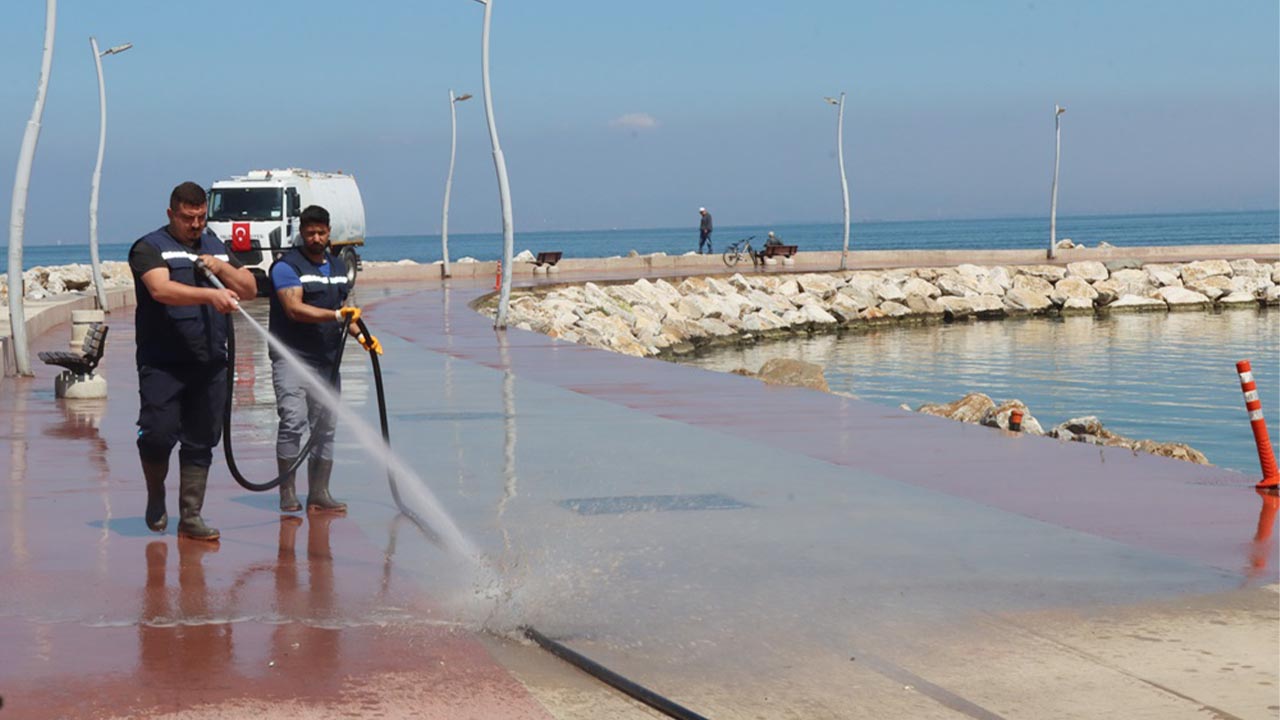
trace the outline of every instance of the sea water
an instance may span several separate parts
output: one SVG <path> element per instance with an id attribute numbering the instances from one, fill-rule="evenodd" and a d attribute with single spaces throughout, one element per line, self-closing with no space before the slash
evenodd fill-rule
<path id="1" fill-rule="evenodd" d="M 1211 312 L 1170 312 L 966 322 L 918 327 L 897 326 L 718 350 L 680 362 L 725 372 L 742 366 L 755 372 L 770 357 L 789 357 L 823 365 L 830 389 L 890 406 L 951 402 L 970 392 L 983 392 L 998 402 L 1015 398 L 1023 401 L 1046 430 L 1073 417 L 1096 415 L 1108 429 L 1131 438 L 1185 443 L 1205 453 L 1211 463 L 1260 478 L 1258 456 L 1235 367 L 1237 360 L 1251 359 L 1273 447 L 1280 449 L 1280 312 L 1249 308 Z"/>

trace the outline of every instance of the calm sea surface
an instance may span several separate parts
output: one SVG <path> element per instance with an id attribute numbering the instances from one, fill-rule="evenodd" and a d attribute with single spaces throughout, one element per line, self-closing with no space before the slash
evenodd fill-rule
<path id="1" fill-rule="evenodd" d="M 1280 243 L 1280 211 L 1259 212 L 1158 215 L 1059 217 L 1057 236 L 1095 247 L 1101 240 L 1119 246 Z M 850 249 L 1007 249 L 1047 247 L 1048 218 L 854 223 L 851 229 Z M 626 254 L 633 249 L 640 253 L 682 254 L 697 248 L 696 221 L 686 228 L 544 232 L 516 232 L 515 251 L 562 251 L 565 257 L 601 257 Z M 802 250 L 837 250 L 842 244 L 842 228 L 837 224 L 717 227 L 712 239 L 717 250 L 742 237 L 754 235 L 761 240 L 770 229 Z M 440 236 L 436 235 L 370 237 L 360 254 L 365 260 L 435 262 L 441 259 Z M 501 258 L 501 234 L 450 234 L 451 260 L 469 256 L 481 261 Z M 84 245 L 24 246 L 24 266 L 89 263 L 87 240 Z M 99 245 L 103 260 L 125 260 L 132 238 L 127 242 Z M 7 271 L 7 250 L 0 254 L 0 272 Z M 135 238 L 155 228 L 138 228 Z"/>
<path id="2" fill-rule="evenodd" d="M 1250 358 L 1259 387 L 1274 449 L 1280 446 L 1280 312 L 1245 309 L 1218 313 L 1190 312 L 1118 315 L 1107 318 L 1024 319 L 915 327 L 896 327 L 715 351 L 682 363 L 723 371 L 744 367 L 754 371 L 772 357 L 789 357 L 823 365 L 830 388 L 886 405 L 950 402 L 971 391 L 986 393 L 998 402 L 1012 397 L 1023 401 L 1046 429 L 1075 416 L 1097 415 L 1107 428 L 1131 438 L 1184 442 L 1205 453 L 1213 464 L 1261 477 L 1257 455 L 1234 363 Z"/>

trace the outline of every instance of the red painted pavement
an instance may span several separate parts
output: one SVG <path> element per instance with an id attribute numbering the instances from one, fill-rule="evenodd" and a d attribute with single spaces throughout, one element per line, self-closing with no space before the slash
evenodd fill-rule
<path id="1" fill-rule="evenodd" d="M 430 590 L 399 574 L 350 518 L 286 517 L 232 499 L 245 493 L 232 483 L 217 452 L 204 514 L 224 533 L 219 544 L 176 539 L 176 458 L 168 481 L 169 532 L 162 536 L 148 532 L 140 518 L 146 501 L 134 443 L 137 402 L 131 311 L 110 315 L 110 346 L 101 368 L 111 387 L 108 401 L 57 402 L 52 395 L 54 368 L 38 365 L 34 379 L 7 379 L 0 386 L 0 686 L 2 718 L 147 717 L 178 710 L 217 710 L 230 717 L 320 714 L 454 718 L 540 718 L 549 716 L 517 680 L 497 664 L 473 634 L 438 619 L 429 601 Z M 33 351 L 65 348 L 69 331 L 65 325 L 36 339 Z"/>

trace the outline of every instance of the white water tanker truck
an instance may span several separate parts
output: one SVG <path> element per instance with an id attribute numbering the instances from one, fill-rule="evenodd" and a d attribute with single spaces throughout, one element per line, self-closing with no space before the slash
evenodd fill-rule
<path id="1" fill-rule="evenodd" d="M 269 267 L 284 252 L 301 243 L 298 219 L 302 209 L 312 204 L 324 207 L 331 216 L 331 251 L 342 258 L 346 266 L 349 282 L 354 283 L 361 262 L 356 248 L 364 244 L 365 214 L 361 196 L 354 177 L 349 174 L 290 169 L 256 170 L 213 183 L 209 193 L 208 225 L 228 246 L 232 253 L 258 277 L 259 293 L 265 295 Z"/>

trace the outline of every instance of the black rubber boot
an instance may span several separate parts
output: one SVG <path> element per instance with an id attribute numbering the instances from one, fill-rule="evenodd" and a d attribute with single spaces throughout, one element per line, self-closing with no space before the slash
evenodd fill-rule
<path id="1" fill-rule="evenodd" d="M 308 463 L 308 494 L 307 507 L 309 512 L 346 513 L 347 505 L 334 500 L 329 493 L 329 484 L 332 467 L 332 460 L 326 460 L 312 457 Z"/>
<path id="2" fill-rule="evenodd" d="M 297 458 L 285 458 L 277 457 L 278 474 L 284 476 L 279 485 L 279 508 L 281 512 L 298 512 L 302 510 L 302 506 L 296 494 L 296 471 L 289 471 Z"/>
<path id="3" fill-rule="evenodd" d="M 220 536 L 217 529 L 207 526 L 201 516 L 201 512 L 206 488 L 209 469 L 207 467 L 183 466 L 180 470 L 180 518 L 178 529 L 178 536 L 197 540 L 210 541 L 217 541 Z"/>
<path id="4" fill-rule="evenodd" d="M 167 520 L 165 482 L 169 465 L 167 458 L 161 462 L 142 460 L 142 467 L 146 483 L 147 493 L 147 503 L 145 515 L 145 521 L 148 528 L 156 533 L 163 533 L 167 527 Z"/>

